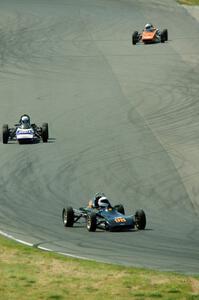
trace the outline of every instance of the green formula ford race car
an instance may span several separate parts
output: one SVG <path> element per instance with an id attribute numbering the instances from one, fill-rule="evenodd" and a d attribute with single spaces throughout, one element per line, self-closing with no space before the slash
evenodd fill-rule
<path id="1" fill-rule="evenodd" d="M 134 215 L 125 215 L 124 207 L 120 203 L 119 205 L 111 206 L 110 202 L 103 193 L 97 193 L 94 198 L 94 200 L 90 200 L 87 207 L 80 207 L 79 209 L 75 209 L 71 207 L 63 208 L 62 213 L 62 217 L 63 223 L 65 227 L 72 227 L 76 223 L 82 218 L 84 219 L 88 231 L 93 232 L 97 230 L 95 229 L 100 229 L 108 231 L 120 231 L 136 229 L 140 230 L 144 230 L 146 226 L 146 217 L 145 212 L 141 209 L 137 210 Z"/>

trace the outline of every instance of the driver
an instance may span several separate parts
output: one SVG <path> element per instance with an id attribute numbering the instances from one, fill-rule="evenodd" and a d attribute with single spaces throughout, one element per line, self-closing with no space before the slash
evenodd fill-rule
<path id="1" fill-rule="evenodd" d="M 148 32 L 152 32 L 156 30 L 156 32 L 157 36 L 161 36 L 159 35 L 161 34 L 159 29 L 154 27 L 152 24 L 148 23 L 144 26 L 144 31 Z"/>
<path id="2" fill-rule="evenodd" d="M 25 114 L 20 117 L 20 121 L 19 122 L 22 129 L 26 129 L 30 128 L 31 124 L 30 126 L 30 117 L 27 115 Z"/>
<path id="3" fill-rule="evenodd" d="M 99 192 L 101 193 L 96 193 L 96 195 L 95 195 L 93 200 L 90 200 L 88 206 L 91 208 L 98 208 L 96 209 L 107 207 L 107 208 L 111 208 L 111 205 L 109 201 L 105 195 L 106 194 Z"/>
<path id="4" fill-rule="evenodd" d="M 104 196 L 102 197 L 98 200 L 98 205 L 99 209 L 102 208 L 111 208 L 111 206 L 109 200 Z"/>
<path id="5" fill-rule="evenodd" d="M 25 114 L 21 116 L 20 119 L 19 123 L 22 125 L 29 125 L 30 127 L 30 117 L 27 115 Z"/>
<path id="6" fill-rule="evenodd" d="M 149 23 L 147 23 L 144 27 L 144 31 L 151 32 L 153 32 L 155 29 L 153 25 Z"/>

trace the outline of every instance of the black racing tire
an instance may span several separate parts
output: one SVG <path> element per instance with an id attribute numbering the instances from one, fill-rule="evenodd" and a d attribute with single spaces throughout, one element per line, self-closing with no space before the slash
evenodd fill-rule
<path id="1" fill-rule="evenodd" d="M 8 143 L 9 135 L 9 131 L 8 124 L 4 124 L 2 128 L 2 132 L 3 144 L 7 144 Z"/>
<path id="2" fill-rule="evenodd" d="M 164 40 L 167 41 L 168 41 L 168 31 L 169 30 L 165 29 L 162 31 L 163 37 L 164 35 Z"/>
<path id="3" fill-rule="evenodd" d="M 97 213 L 93 212 L 87 216 L 87 222 L 86 227 L 87 225 L 87 230 L 91 232 L 95 232 L 97 227 L 97 219 L 96 214 Z"/>
<path id="4" fill-rule="evenodd" d="M 134 31 L 133 35 L 132 36 L 132 44 L 135 45 L 136 45 L 136 44 L 138 41 L 138 35 L 139 35 L 137 31 Z"/>
<path id="5" fill-rule="evenodd" d="M 137 210 L 135 214 L 135 224 L 137 228 L 137 229 L 142 230 L 144 230 L 146 226 L 146 217 L 145 212 L 141 209 L 139 210 Z"/>
<path id="6" fill-rule="evenodd" d="M 160 39 L 161 43 L 164 43 L 165 41 L 165 37 L 163 33 L 164 32 L 161 32 Z"/>
<path id="7" fill-rule="evenodd" d="M 62 212 L 62 217 L 63 223 L 65 227 L 73 227 L 74 221 L 74 211 L 72 207 L 68 207 L 67 209 L 64 208 Z"/>
<path id="8" fill-rule="evenodd" d="M 115 205 L 114 208 L 120 213 L 124 215 L 125 215 L 125 213 L 124 206 L 121 204 L 117 204 L 119 205 Z"/>
<path id="9" fill-rule="evenodd" d="M 42 129 L 41 136 L 44 143 L 46 143 L 48 140 L 49 136 L 48 123 L 43 123 L 42 125 Z"/>

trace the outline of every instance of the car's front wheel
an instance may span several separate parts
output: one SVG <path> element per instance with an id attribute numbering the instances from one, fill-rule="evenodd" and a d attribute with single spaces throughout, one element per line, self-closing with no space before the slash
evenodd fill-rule
<path id="1" fill-rule="evenodd" d="M 97 219 L 96 214 L 97 213 L 93 212 L 87 216 L 87 230 L 91 232 L 92 232 L 96 231 L 97 225 Z"/>
<path id="2" fill-rule="evenodd" d="M 68 207 L 67 209 L 64 208 L 62 212 L 62 217 L 63 223 L 65 227 L 72 227 L 74 223 L 74 211 L 72 207 Z"/>
<path id="3" fill-rule="evenodd" d="M 42 126 L 42 134 L 41 134 L 43 142 L 46 143 L 48 141 L 49 133 L 48 127 L 48 123 L 43 123 Z"/>
<path id="4" fill-rule="evenodd" d="M 144 230 L 146 226 L 146 217 L 145 212 L 141 209 L 139 210 L 137 210 L 135 214 L 135 224 L 137 228 L 137 229 L 142 230 Z"/>
<path id="5" fill-rule="evenodd" d="M 138 37 L 139 35 L 137 31 L 134 31 L 133 35 L 132 36 L 132 44 L 135 45 L 137 44 L 135 43 L 137 43 L 139 38 Z"/>
<path id="6" fill-rule="evenodd" d="M 160 36 L 161 43 L 164 43 L 165 42 L 165 38 L 163 34 L 163 31 Z"/>
<path id="7" fill-rule="evenodd" d="M 3 144 L 7 144 L 8 143 L 9 135 L 9 129 L 7 124 L 4 124 L 2 130 Z"/>
<path id="8" fill-rule="evenodd" d="M 166 29 L 165 28 L 162 32 L 163 37 L 164 35 L 164 40 L 167 41 L 168 41 L 168 30 Z"/>

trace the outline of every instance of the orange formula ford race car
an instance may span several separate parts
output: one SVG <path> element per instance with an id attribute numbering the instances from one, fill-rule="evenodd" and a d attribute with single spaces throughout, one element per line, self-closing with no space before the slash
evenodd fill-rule
<path id="1" fill-rule="evenodd" d="M 163 43 L 166 41 L 168 41 L 168 30 L 166 29 L 164 29 L 161 31 L 153 26 L 152 24 L 146 24 L 143 31 L 140 33 L 137 32 L 139 31 L 134 31 L 133 35 L 132 36 L 132 44 L 135 45 L 139 42 L 143 42 L 144 44 L 155 43 L 159 42 Z"/>

